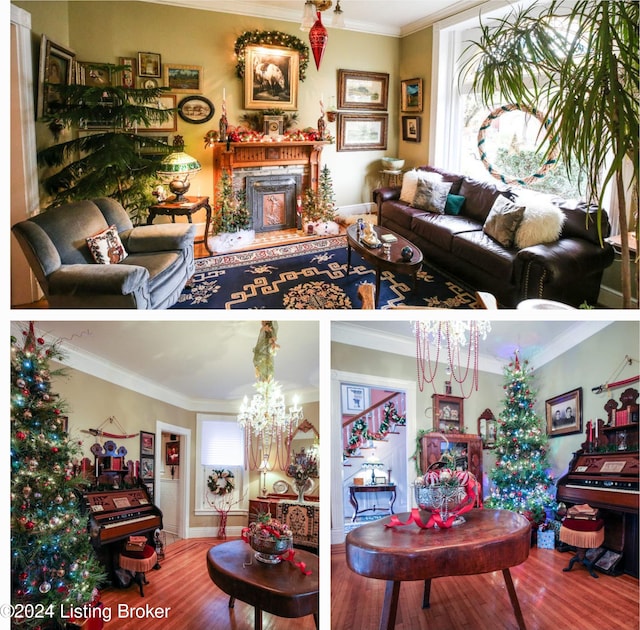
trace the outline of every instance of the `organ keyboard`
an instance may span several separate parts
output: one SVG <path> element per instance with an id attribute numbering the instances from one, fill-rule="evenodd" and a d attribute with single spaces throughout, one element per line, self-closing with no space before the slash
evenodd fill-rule
<path id="1" fill-rule="evenodd" d="M 119 541 L 134 535 L 141 535 L 162 527 L 162 513 L 151 501 L 145 487 L 123 490 L 101 491 L 88 492 L 84 496 L 89 512 L 89 524 L 88 529 L 92 545 L 97 548 Z"/>

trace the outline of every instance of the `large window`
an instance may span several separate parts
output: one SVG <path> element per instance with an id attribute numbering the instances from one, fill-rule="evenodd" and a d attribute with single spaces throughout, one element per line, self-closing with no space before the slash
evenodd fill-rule
<path id="1" fill-rule="evenodd" d="M 197 418 L 196 481 L 196 495 L 195 500 L 196 514 L 215 514 L 216 510 L 212 503 L 215 497 L 209 490 L 207 486 L 207 480 L 214 470 L 229 470 L 233 475 L 235 488 L 232 493 L 225 495 L 224 500 L 234 503 L 233 509 L 228 513 L 233 514 L 247 509 L 246 502 L 248 478 L 245 474 L 244 447 L 244 432 L 235 420 L 223 417 L 204 414 L 198 414 Z"/>

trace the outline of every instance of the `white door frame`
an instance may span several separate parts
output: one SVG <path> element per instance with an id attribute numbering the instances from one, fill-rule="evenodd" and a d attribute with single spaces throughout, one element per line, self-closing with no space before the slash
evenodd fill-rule
<path id="1" fill-rule="evenodd" d="M 340 399 L 342 382 L 355 383 L 372 387 L 402 390 L 406 393 L 406 413 L 407 417 L 406 426 L 407 454 L 411 452 L 412 436 L 416 435 L 416 382 L 385 377 L 332 370 L 331 375 L 331 415 L 332 419 L 331 442 L 331 471 L 341 471 L 331 476 L 331 521 L 332 525 L 331 538 L 331 544 L 340 544 L 345 540 L 342 471 L 342 443 L 341 410 Z M 406 495 L 408 505 L 400 505 L 398 511 L 406 511 L 410 509 L 410 493 L 408 489 L 415 474 L 411 466 L 407 465 L 405 482 L 407 490 Z"/>
<path id="2" fill-rule="evenodd" d="M 160 462 L 162 455 L 162 444 L 161 435 L 164 433 L 175 434 L 185 437 L 181 442 L 181 450 L 180 459 L 186 464 L 181 467 L 179 478 L 179 490 L 181 503 L 178 507 L 178 536 L 183 539 L 189 537 L 189 519 L 190 509 L 189 505 L 190 493 L 190 470 L 191 458 L 190 454 L 191 444 L 191 429 L 158 421 L 156 421 L 156 429 L 155 452 L 156 462 Z M 159 478 L 159 466 L 155 466 L 155 472 L 154 483 L 156 495 L 155 503 L 159 506 L 161 497 L 161 486 Z"/>

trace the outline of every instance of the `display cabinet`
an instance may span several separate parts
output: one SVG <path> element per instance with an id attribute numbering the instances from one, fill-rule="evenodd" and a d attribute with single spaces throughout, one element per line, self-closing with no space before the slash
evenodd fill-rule
<path id="1" fill-rule="evenodd" d="M 434 432 L 424 435 L 421 439 L 420 466 L 423 475 L 432 464 L 441 460 L 443 454 L 449 449 L 455 458 L 457 468 L 468 470 L 477 478 L 479 487 L 479 497 L 482 501 L 482 479 L 483 473 L 482 450 L 482 438 L 478 435 L 467 434 L 443 433 Z"/>

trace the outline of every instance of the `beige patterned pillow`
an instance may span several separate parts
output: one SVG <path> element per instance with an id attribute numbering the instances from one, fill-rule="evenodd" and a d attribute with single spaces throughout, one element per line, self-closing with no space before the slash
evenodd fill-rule
<path id="1" fill-rule="evenodd" d="M 113 225 L 101 232 L 86 239 L 90 251 L 95 262 L 99 264 L 116 264 L 122 262 L 128 255 L 122 243 L 115 225 Z"/>

